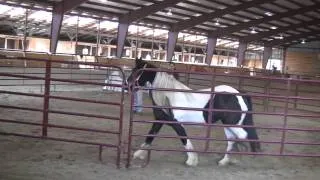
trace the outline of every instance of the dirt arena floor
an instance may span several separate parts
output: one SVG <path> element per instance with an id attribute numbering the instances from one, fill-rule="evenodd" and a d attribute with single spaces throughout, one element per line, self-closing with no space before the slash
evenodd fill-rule
<path id="1" fill-rule="evenodd" d="M 267 180 L 285 179 L 296 180 L 317 180 L 320 176 L 320 158 L 303 158 L 258 156 L 232 156 L 237 159 L 238 163 L 224 167 L 219 167 L 216 162 L 222 156 L 218 154 L 207 154 L 203 153 L 199 155 L 199 165 L 195 167 L 188 167 L 183 163 L 186 159 L 185 153 L 179 152 L 152 152 L 150 165 L 141 169 L 141 161 L 134 160 L 130 169 L 125 168 L 126 156 L 126 150 L 121 153 L 121 168 L 117 169 L 115 164 L 116 156 L 116 149 L 104 149 L 102 162 L 98 160 L 98 147 L 94 146 L 42 140 L 0 135 L 0 180 L 68 180 L 72 179 L 83 180 L 126 180 L 130 179 L 149 180 L 172 179 L 204 180 L 208 179 L 221 180 L 254 180 L 258 179 Z M 119 116 L 119 108 L 110 106 L 59 100 L 50 100 L 50 109 L 56 110 L 97 114 Z M 68 125 L 106 130 L 116 130 L 118 126 L 115 122 L 102 119 L 89 118 L 65 115 L 59 115 L 50 113 L 49 122 L 53 124 Z M 49 137 L 64 137 L 73 139 L 107 143 L 116 143 L 118 136 L 59 129 L 49 128 Z M 89 99 L 119 102 L 120 94 L 103 91 L 94 92 L 56 92 L 51 94 L 68 97 L 80 97 Z M 0 94 L 2 100 L 0 104 L 25 107 L 42 108 L 43 99 L 23 96 Z M 43 115 L 39 112 L 30 112 L 0 108 L 1 118 L 15 120 L 40 123 Z M 0 132 L 27 133 L 33 135 L 41 135 L 41 127 L 0 123 Z M 320 142 L 319 132 L 310 133 L 295 131 L 286 133 L 288 141 L 306 141 L 316 143 Z M 288 127 L 298 127 L 311 128 L 320 126 L 319 120 L 313 119 L 288 118 Z M 288 153 L 320 153 L 320 146 L 287 145 L 284 150 Z M 255 121 L 257 125 L 271 125 L 280 127 L 283 123 L 283 117 L 255 115 Z M 183 149 L 178 139 L 167 139 L 159 138 L 154 141 L 154 146 L 161 148 Z M 276 141 L 281 139 L 282 131 L 259 129 L 258 133 L 262 140 Z M 123 141 L 126 143 L 129 117 L 129 100 L 126 96 L 125 107 Z M 188 135 L 201 137 L 205 135 L 205 128 L 197 126 L 188 127 Z M 279 152 L 280 144 L 262 144 L 263 151 L 269 153 Z M 134 124 L 134 133 L 146 134 L 151 124 Z M 226 142 L 211 142 L 209 150 L 222 151 L 226 148 Z M 135 115 L 134 119 L 152 119 L 151 110 L 145 109 L 143 115 Z M 221 128 L 212 128 L 212 137 L 219 138 L 225 137 Z M 170 127 L 164 127 L 160 135 L 170 135 L 174 133 Z M 205 142 L 197 141 L 192 141 L 197 150 L 202 150 Z M 143 138 L 137 137 L 133 139 L 133 146 L 137 147 L 143 142 Z M 145 97 L 145 103 L 150 104 L 149 100 Z"/>

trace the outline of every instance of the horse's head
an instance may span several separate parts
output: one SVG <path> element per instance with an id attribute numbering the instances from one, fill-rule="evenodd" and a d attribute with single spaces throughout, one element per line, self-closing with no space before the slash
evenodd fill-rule
<path id="1" fill-rule="evenodd" d="M 132 70 L 131 74 L 130 75 L 127 79 L 128 87 L 129 85 L 130 90 L 132 90 L 132 85 L 135 84 L 139 86 L 143 86 L 148 82 L 152 83 L 155 77 L 156 72 L 154 71 L 149 71 L 144 69 L 149 68 L 156 68 L 156 67 L 144 61 L 140 58 L 141 59 L 136 58 L 135 62 L 135 66 Z"/>

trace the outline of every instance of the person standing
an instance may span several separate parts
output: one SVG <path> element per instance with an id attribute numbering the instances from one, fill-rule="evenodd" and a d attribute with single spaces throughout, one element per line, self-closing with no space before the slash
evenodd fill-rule
<path id="1" fill-rule="evenodd" d="M 144 90 L 140 89 L 138 91 L 137 89 L 134 93 L 134 99 L 133 106 L 134 104 L 133 111 L 134 113 L 141 114 L 143 111 L 143 96 Z M 151 86 L 150 82 L 146 82 L 145 87 L 151 87 Z"/>

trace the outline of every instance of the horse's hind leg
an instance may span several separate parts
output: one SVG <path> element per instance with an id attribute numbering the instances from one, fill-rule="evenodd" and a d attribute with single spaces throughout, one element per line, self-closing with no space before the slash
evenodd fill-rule
<path id="1" fill-rule="evenodd" d="M 186 150 L 192 150 L 194 149 L 192 144 L 190 140 L 186 138 L 182 138 L 187 136 L 186 132 L 184 128 L 181 124 L 167 124 L 170 125 L 181 138 L 181 141 L 184 146 Z M 198 162 L 198 154 L 195 152 L 187 152 L 187 157 L 188 155 L 187 161 L 185 163 L 189 166 L 197 166 Z"/>
<path id="2" fill-rule="evenodd" d="M 158 133 L 163 125 L 163 123 L 153 123 L 151 128 L 148 134 L 150 135 L 154 135 Z M 147 150 L 143 150 L 139 149 L 140 150 L 135 151 L 133 155 L 134 160 L 135 159 L 139 158 L 140 159 L 145 159 L 147 155 Z M 154 139 L 154 137 L 152 136 L 148 136 L 147 138 L 146 136 L 145 142 L 140 146 L 141 148 L 148 147 L 151 145 Z"/>
<path id="3" fill-rule="evenodd" d="M 246 131 L 242 128 L 228 127 L 229 128 L 224 128 L 225 134 L 227 139 L 229 139 L 229 141 L 227 143 L 227 149 L 226 151 L 227 153 L 232 151 L 234 147 L 235 142 L 230 140 L 231 139 L 246 139 L 247 135 Z M 236 162 L 235 160 L 231 160 L 230 155 L 231 154 L 225 154 L 224 157 L 217 163 L 221 166 L 227 165 L 227 164 Z"/>
<path id="4" fill-rule="evenodd" d="M 234 134 L 230 128 L 224 128 L 224 131 L 227 139 L 229 139 L 229 141 L 227 141 L 227 147 L 226 152 L 230 152 L 233 148 L 233 146 L 235 142 L 230 140 L 231 139 L 235 139 L 235 135 Z M 230 156 L 229 154 L 225 154 L 223 158 L 219 161 L 218 160 L 218 165 L 220 166 L 224 166 L 230 163 L 231 162 L 230 160 Z"/>

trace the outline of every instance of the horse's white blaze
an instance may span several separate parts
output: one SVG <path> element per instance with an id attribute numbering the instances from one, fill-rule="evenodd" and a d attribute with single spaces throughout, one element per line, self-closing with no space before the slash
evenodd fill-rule
<path id="1" fill-rule="evenodd" d="M 187 158 L 186 164 L 190 166 L 197 166 L 198 162 L 198 154 L 194 152 L 187 152 L 188 160 Z M 194 149 L 192 144 L 190 140 L 188 138 L 187 140 L 187 144 L 186 142 L 185 149 L 188 150 L 192 150 Z"/>
<path id="2" fill-rule="evenodd" d="M 145 159 L 148 153 L 147 150 L 140 150 L 142 149 L 135 151 L 133 157 L 135 159 L 143 159 L 141 160 Z M 144 143 L 139 147 L 143 147 L 141 148 L 145 147 L 149 147 L 149 145 Z"/>

